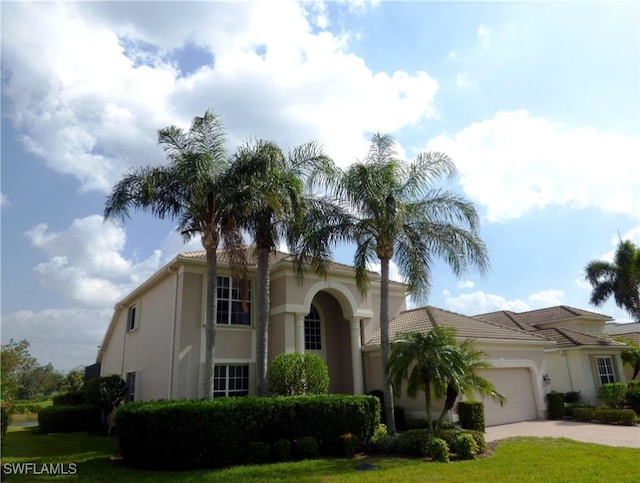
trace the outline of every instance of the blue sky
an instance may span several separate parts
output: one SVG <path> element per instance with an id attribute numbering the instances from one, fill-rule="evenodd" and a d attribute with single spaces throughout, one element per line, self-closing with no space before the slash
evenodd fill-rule
<path id="1" fill-rule="evenodd" d="M 116 302 L 180 251 L 200 248 L 198 239 L 184 247 L 171 222 L 138 213 L 124 224 L 103 224 L 101 213 L 110 187 L 128 167 L 166 162 L 156 143 L 156 130 L 171 124 L 187 127 L 192 117 L 212 108 L 224 118 L 230 153 L 248 136 L 273 140 L 286 149 L 316 139 L 342 167 L 364 156 L 372 132 L 390 133 L 399 141 L 399 153 L 408 160 L 424 149 L 442 150 L 454 158 L 460 174 L 452 186 L 475 202 L 483 220 L 481 233 L 490 250 L 492 269 L 484 279 L 472 272 L 457 280 L 442 263 L 434 268 L 429 304 L 470 315 L 501 309 L 526 310 L 560 304 L 601 311 L 622 322 L 630 319 L 611 302 L 601 309 L 590 307 L 582 270 L 590 260 L 610 258 L 620 236 L 640 244 L 640 13 L 638 3 L 580 2 L 334 2 L 300 3 L 284 1 L 255 3 L 167 2 L 2 3 L 2 341 L 27 338 L 37 359 L 64 371 L 93 361 Z M 349 264 L 353 255 L 348 246 L 335 252 L 335 259 Z"/>

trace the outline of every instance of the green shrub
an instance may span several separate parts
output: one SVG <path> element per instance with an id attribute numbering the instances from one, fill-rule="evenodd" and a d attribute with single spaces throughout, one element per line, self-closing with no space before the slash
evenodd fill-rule
<path id="1" fill-rule="evenodd" d="M 24 414 L 33 413 L 37 414 L 43 407 L 36 404 L 30 403 L 18 403 L 11 406 L 11 414 Z"/>
<path id="2" fill-rule="evenodd" d="M 3 444 L 8 427 L 10 419 L 10 412 L 11 406 L 8 402 L 0 401 L 0 420 L 1 430 L 0 445 Z"/>
<path id="3" fill-rule="evenodd" d="M 567 404 L 573 404 L 580 403 L 582 402 L 582 398 L 581 393 L 580 391 L 568 391 L 570 392 L 564 393 L 564 402 Z"/>
<path id="4" fill-rule="evenodd" d="M 197 401 L 190 400 L 145 402 L 133 402 L 119 407 L 116 412 L 116 418 L 121 452 L 124 463 L 130 466 L 160 469 L 214 468 L 242 463 L 247 441 L 262 441 L 272 444 L 281 439 L 292 441 L 311 435 L 316 441 L 322 455 L 337 454 L 340 450 L 340 436 L 348 432 L 356 435 L 363 444 L 368 443 L 379 423 L 379 401 L 373 396 L 323 395 L 319 396 L 225 398 Z"/>
<path id="5" fill-rule="evenodd" d="M 640 379 L 635 381 L 631 381 L 628 385 L 625 394 L 625 401 L 627 405 L 633 409 L 636 413 L 640 414 Z"/>
<path id="6" fill-rule="evenodd" d="M 433 461 L 442 462 L 449 462 L 449 449 L 447 443 L 443 439 L 435 437 L 431 439 L 428 444 L 428 453 Z"/>
<path id="7" fill-rule="evenodd" d="M 446 441 L 450 451 L 454 452 L 454 445 L 456 440 L 460 434 L 466 434 L 471 436 L 474 440 L 478 448 L 478 452 L 480 453 L 485 451 L 487 447 L 485 438 L 484 433 L 480 431 L 471 430 L 449 429 L 441 430 L 438 431 L 437 436 L 441 438 Z"/>
<path id="8" fill-rule="evenodd" d="M 472 435 L 468 434 L 460 433 L 455 439 L 453 443 L 453 451 L 457 454 L 459 458 L 465 460 L 474 459 L 476 454 L 478 453 L 478 446 L 475 440 Z"/>
<path id="9" fill-rule="evenodd" d="M 431 438 L 431 435 L 429 431 L 425 429 L 416 429 L 414 430 L 409 430 L 399 434 L 396 439 L 396 447 L 398 452 L 402 455 L 416 457 L 425 457 L 428 453 L 429 442 Z"/>
<path id="10" fill-rule="evenodd" d="M 86 388 L 86 402 L 96 406 L 108 413 L 114 408 L 118 406 L 125 397 L 127 389 L 125 381 L 117 374 L 94 378 L 89 381 Z"/>
<path id="11" fill-rule="evenodd" d="M 247 455 L 246 460 L 248 464 L 263 464 L 267 462 L 270 454 L 270 447 L 268 443 L 262 442 L 250 442 L 247 446 Z"/>
<path id="12" fill-rule="evenodd" d="M 636 415 L 634 411 L 630 409 L 618 409 L 603 407 L 598 408 L 579 408 L 575 410 L 575 419 L 581 421 L 592 421 L 609 424 L 619 424 L 631 426 L 635 423 Z"/>
<path id="13" fill-rule="evenodd" d="M 548 415 L 549 419 L 562 419 L 564 416 L 564 411 L 565 403 L 564 394 L 556 391 L 552 391 L 546 395 L 548 410 Z"/>
<path id="14" fill-rule="evenodd" d="M 296 454 L 298 458 L 303 459 L 316 459 L 319 455 L 319 446 L 317 440 L 312 436 L 305 436 L 296 441 Z"/>
<path id="15" fill-rule="evenodd" d="M 585 408 L 592 407 L 587 404 L 583 402 L 578 402 L 574 403 L 565 403 L 564 406 L 564 417 L 573 418 L 575 418 L 575 410 L 579 408 Z"/>
<path id="16" fill-rule="evenodd" d="M 286 439 L 280 439 L 273 443 L 271 455 L 273 460 L 277 462 L 281 462 L 288 461 L 291 457 L 291 442 Z"/>
<path id="17" fill-rule="evenodd" d="M 626 387 L 624 383 L 608 383 L 602 385 L 600 392 L 600 397 L 602 400 L 603 404 L 611 408 L 617 409 L 621 409 L 624 407 L 625 399 Z"/>
<path id="18" fill-rule="evenodd" d="M 275 357 L 269 368 L 267 376 L 269 388 L 273 394 L 285 396 L 316 394 L 325 394 L 329 386 L 329 378 L 327 365 L 322 358 L 314 354 L 282 353 Z"/>
<path id="19" fill-rule="evenodd" d="M 370 441 L 369 445 L 369 449 L 374 452 L 386 454 L 392 454 L 395 450 L 395 438 L 389 435 L 385 424 L 379 424 Z"/>
<path id="20" fill-rule="evenodd" d="M 100 425 L 100 410 L 92 405 L 82 405 L 80 406 L 53 406 L 42 408 L 38 414 L 38 424 L 40 433 L 72 432 L 83 431 L 93 431 L 99 429 Z"/>
<path id="21" fill-rule="evenodd" d="M 467 429 L 484 432 L 485 428 L 484 405 L 481 401 L 460 401 L 458 404 L 458 411 L 461 427 Z"/>
<path id="22" fill-rule="evenodd" d="M 87 392 L 82 390 L 76 391 L 70 391 L 61 393 L 53 396 L 53 406 L 69 406 L 82 405 L 87 403 Z"/>

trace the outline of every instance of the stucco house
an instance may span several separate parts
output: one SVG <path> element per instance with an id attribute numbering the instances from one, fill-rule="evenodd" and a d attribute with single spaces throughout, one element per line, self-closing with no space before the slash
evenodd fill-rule
<path id="1" fill-rule="evenodd" d="M 487 425 L 492 425 L 545 417 L 545 393 L 553 389 L 561 391 L 580 390 L 586 399 L 595 401 L 599 385 L 608 380 L 626 380 L 619 355 L 624 345 L 606 338 L 603 326 L 610 317 L 567 307 L 558 307 L 519 314 L 500 312 L 469 317 L 433 307 L 406 310 L 406 285 L 392 281 L 390 288 L 391 335 L 408 331 L 427 331 L 439 324 L 455 327 L 458 339 L 473 338 L 477 347 L 485 351 L 494 367 L 482 373 L 509 399 L 504 408 L 485 400 Z M 202 397 L 202 376 L 205 357 L 204 344 L 206 265 L 204 250 L 179 254 L 117 304 L 97 356 L 101 375 L 120 374 L 128 383 L 130 400 L 197 398 Z M 356 288 L 353 267 L 332 262 L 325 278 L 309 272 L 299 284 L 288 254 L 277 252 L 271 258 L 270 309 L 268 348 L 270 360 L 282 352 L 313 352 L 326 360 L 330 377 L 330 392 L 360 394 L 381 388 L 379 328 L 380 276 L 370 272 L 371 286 L 367 297 L 361 296 Z M 224 251 L 218 253 L 218 298 L 214 390 L 215 396 L 238 396 L 256 394 L 256 318 L 250 290 L 247 310 L 243 310 L 239 289 L 231 275 Z M 424 402 L 397 395 L 397 402 L 411 415 L 423 415 Z M 256 266 L 248 267 L 252 289 L 255 284 Z"/>

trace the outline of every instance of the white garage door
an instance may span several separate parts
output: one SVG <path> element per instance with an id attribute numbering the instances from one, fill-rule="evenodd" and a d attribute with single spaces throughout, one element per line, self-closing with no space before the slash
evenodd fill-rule
<path id="1" fill-rule="evenodd" d="M 538 419 L 530 369 L 523 368 L 493 368 L 480 371 L 478 373 L 492 382 L 499 392 L 506 395 L 507 401 L 502 407 L 488 398 L 481 399 L 485 406 L 485 426 L 492 426 L 522 421 Z"/>

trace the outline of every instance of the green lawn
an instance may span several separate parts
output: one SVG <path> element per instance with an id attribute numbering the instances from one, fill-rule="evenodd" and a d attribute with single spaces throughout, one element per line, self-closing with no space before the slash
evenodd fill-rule
<path id="1" fill-rule="evenodd" d="M 110 460 L 117 450 L 117 439 L 87 435 L 83 433 L 40 435 L 30 428 L 10 428 L 2 453 L 2 463 L 35 462 L 39 468 L 44 463 L 76 463 L 77 475 L 54 478 L 50 476 L 20 476 L 3 474 L 2 481 L 47 481 L 54 480 L 100 482 L 157 482 L 161 481 L 182 482 L 210 481 L 221 482 L 262 482 L 294 480 L 298 482 L 385 482 L 439 481 L 454 482 L 617 482 L 638 482 L 639 449 L 616 448 L 576 442 L 566 439 L 536 438 L 514 438 L 500 442 L 493 455 L 479 460 L 441 464 L 401 458 L 371 457 L 351 459 L 328 459 L 258 466 L 239 467 L 213 471 L 195 471 L 175 473 L 132 470 Z M 355 465 L 370 464 L 380 468 L 370 471 L 355 471 Z"/>

